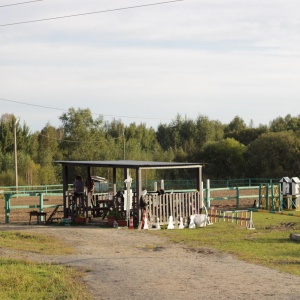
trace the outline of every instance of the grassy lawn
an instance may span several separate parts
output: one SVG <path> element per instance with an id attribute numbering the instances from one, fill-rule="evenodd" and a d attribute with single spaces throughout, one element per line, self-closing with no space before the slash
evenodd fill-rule
<path id="1" fill-rule="evenodd" d="M 38 300 L 43 299 L 91 299 L 88 294 L 83 285 L 78 279 L 78 272 L 72 269 L 54 265 L 33 263 L 20 260 L 0 259 L 0 271 L 1 275 L 0 282 L 0 297 L 2 300 L 21 299 L 34 299 Z"/>
<path id="2" fill-rule="evenodd" d="M 249 230 L 242 226 L 228 222 L 218 222 L 212 225 L 196 229 L 171 230 L 149 231 L 150 233 L 168 237 L 171 241 L 184 244 L 188 247 L 196 249 L 211 248 L 234 255 L 240 259 L 253 263 L 262 265 L 293 274 L 300 275 L 300 242 L 289 239 L 290 233 L 300 233 L 300 217 L 255 212 L 253 215 L 253 222 L 256 230 Z"/>
<path id="3" fill-rule="evenodd" d="M 93 299 L 91 297 L 79 279 L 82 274 L 74 269 L 50 264 L 29 262 L 28 261 L 8 258 L 0 258 L 0 300 L 23 299 L 32 299 L 36 300 L 45 299 L 85 299 L 83 300 Z M 65 255 L 73 252 L 73 250 L 66 246 L 61 242 L 54 238 L 36 234 L 30 234 L 25 232 L 7 231 L 0 231 L 0 249 L 7 249 L 27 251 L 44 254 L 61 255 Z"/>
<path id="4" fill-rule="evenodd" d="M 27 233 L 23 231 L 0 231 L 0 248 L 12 249 L 17 250 L 27 251 L 31 251 L 43 254 L 60 255 L 69 254 L 73 253 L 73 249 L 67 246 L 62 242 L 53 237 L 44 235 L 38 234 Z"/>

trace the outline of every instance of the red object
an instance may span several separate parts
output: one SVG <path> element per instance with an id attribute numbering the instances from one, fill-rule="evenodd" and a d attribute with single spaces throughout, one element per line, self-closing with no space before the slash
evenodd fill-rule
<path id="1" fill-rule="evenodd" d="M 129 229 L 134 229 L 133 220 L 133 216 L 130 217 Z"/>

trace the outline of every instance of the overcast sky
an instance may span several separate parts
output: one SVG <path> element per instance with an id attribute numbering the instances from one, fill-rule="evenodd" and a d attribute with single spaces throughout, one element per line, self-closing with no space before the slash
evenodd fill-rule
<path id="1" fill-rule="evenodd" d="M 41 130 L 48 122 L 55 127 L 60 125 L 59 116 L 70 108 L 89 108 L 96 116 L 103 115 L 105 120 L 120 119 L 126 124 L 143 122 L 156 128 L 159 123 L 170 123 L 179 113 L 184 117 L 195 119 L 201 114 L 228 124 L 238 114 L 248 125 L 251 119 L 255 125 L 267 124 L 278 116 L 299 115 L 300 75 L 300 1 L 294 0 L 187 0 L 167 4 L 93 14 L 77 17 L 9 26 L 0 26 L 0 114 L 11 113 L 27 124 L 31 131 Z M 0 25 L 18 22 L 108 10 L 162 2 L 157 0 L 44 0 L 21 5 L 0 7 Z M 22 2 L 27 0 L 1 0 L 0 5 Z"/>

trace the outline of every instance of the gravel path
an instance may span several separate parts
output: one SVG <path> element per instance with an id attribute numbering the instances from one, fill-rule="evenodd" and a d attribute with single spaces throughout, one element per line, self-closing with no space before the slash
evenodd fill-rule
<path id="1" fill-rule="evenodd" d="M 62 239 L 77 250 L 77 255 L 61 256 L 48 256 L 14 251 L 0 250 L 0 256 L 7 255 L 39 261 L 58 263 L 80 268 L 87 271 L 83 279 L 96 299 L 171 299 L 199 299 L 203 298 L 218 299 L 296 299 L 300 299 L 300 277 L 278 272 L 271 269 L 240 261 L 228 255 L 222 254 L 210 249 L 187 249 L 183 245 L 171 243 L 163 238 L 151 235 L 144 231 L 121 229 L 104 229 L 89 227 L 56 227 L 34 226 L 17 226 L 0 224 L 0 230 L 23 230 L 55 236 Z"/>

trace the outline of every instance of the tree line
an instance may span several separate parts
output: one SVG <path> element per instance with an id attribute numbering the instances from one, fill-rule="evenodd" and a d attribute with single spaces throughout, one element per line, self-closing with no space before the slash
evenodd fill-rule
<path id="1" fill-rule="evenodd" d="M 203 176 L 212 179 L 224 179 L 250 177 L 255 178 L 280 178 L 286 176 L 300 176 L 300 115 L 293 117 L 289 115 L 272 120 L 266 125 L 253 126 L 252 121 L 248 126 L 241 117 L 237 116 L 228 124 L 223 124 L 219 121 L 211 120 L 206 116 L 199 115 L 196 119 L 185 118 L 178 114 L 169 124 L 160 124 L 157 129 L 148 128 L 145 123 L 124 125 L 121 120 L 105 121 L 100 117 L 94 118 L 89 109 L 78 109 L 71 108 L 59 117 L 61 125 L 57 128 L 47 123 L 42 130 L 32 133 L 26 124 L 20 125 L 13 114 L 2 114 L 0 121 L 0 186 L 15 186 L 14 137 L 14 126 L 16 126 L 16 132 L 19 185 L 57 184 L 62 182 L 61 173 L 61 166 L 54 162 L 60 160 L 138 160 L 161 161 L 195 162 L 204 164 Z M 105 170 L 94 170 L 98 175 L 111 179 L 112 174 Z M 172 171 L 167 175 L 160 171 L 174 180 L 179 177 L 178 171 Z M 154 179 L 156 175 L 155 171 L 148 171 L 147 179 Z M 190 176 L 189 172 L 183 175 L 181 170 L 180 179 L 184 175 L 187 180 Z"/>

